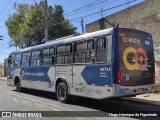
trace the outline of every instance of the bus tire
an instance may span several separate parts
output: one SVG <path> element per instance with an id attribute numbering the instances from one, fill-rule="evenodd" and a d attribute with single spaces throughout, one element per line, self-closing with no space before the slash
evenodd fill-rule
<path id="1" fill-rule="evenodd" d="M 22 89 L 21 84 L 19 78 L 18 80 L 16 79 L 15 83 L 16 89 L 18 92 L 22 91 Z"/>
<path id="2" fill-rule="evenodd" d="M 64 82 L 60 82 L 58 85 L 56 93 L 57 94 L 57 98 L 60 102 L 65 103 L 69 102 L 68 101 L 68 90 L 67 86 Z"/>

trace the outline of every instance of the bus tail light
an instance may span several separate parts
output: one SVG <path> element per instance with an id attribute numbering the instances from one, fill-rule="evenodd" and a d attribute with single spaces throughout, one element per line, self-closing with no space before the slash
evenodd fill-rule
<path id="1" fill-rule="evenodd" d="M 122 70 L 123 69 L 119 68 L 118 73 L 118 84 L 122 86 L 124 85 L 124 83 L 122 75 Z"/>

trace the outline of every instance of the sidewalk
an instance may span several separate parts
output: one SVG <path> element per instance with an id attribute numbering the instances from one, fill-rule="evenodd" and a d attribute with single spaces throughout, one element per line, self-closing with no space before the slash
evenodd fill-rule
<path id="1" fill-rule="evenodd" d="M 158 106 L 156 105 L 160 106 L 160 93 L 148 93 L 146 94 L 138 95 L 135 97 L 126 97 L 121 99 L 129 100 L 133 102 L 145 103 L 146 104 L 154 105 Z"/>
<path id="2" fill-rule="evenodd" d="M 5 81 L 7 80 L 7 77 L 0 77 L 0 80 Z"/>

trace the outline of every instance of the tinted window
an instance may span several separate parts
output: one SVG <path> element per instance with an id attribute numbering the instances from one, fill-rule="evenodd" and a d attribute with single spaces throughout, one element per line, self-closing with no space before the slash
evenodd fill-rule
<path id="1" fill-rule="evenodd" d="M 41 64 L 41 52 L 39 51 L 33 51 L 32 53 L 32 57 L 31 62 L 32 66 L 40 66 Z"/>
<path id="2" fill-rule="evenodd" d="M 95 56 L 94 52 L 95 54 L 94 47 L 94 40 L 89 40 L 85 41 L 82 41 L 74 44 L 74 51 L 75 49 L 74 57 L 74 62 L 77 63 L 93 63 L 94 61 L 94 54 Z"/>
<path id="3" fill-rule="evenodd" d="M 54 48 L 49 48 L 51 49 L 44 49 L 43 52 L 43 65 L 50 65 L 54 64 L 55 55 L 54 57 L 55 52 Z"/>
<path id="4" fill-rule="evenodd" d="M 21 54 L 16 54 L 15 57 L 14 63 L 14 67 L 20 67 L 21 65 Z"/>
<path id="5" fill-rule="evenodd" d="M 25 66 L 30 66 L 30 53 L 23 53 L 22 58 L 22 67 Z"/>
<path id="6" fill-rule="evenodd" d="M 106 45 L 107 41 L 105 37 L 100 37 L 102 38 L 98 38 L 97 41 L 97 47 L 96 54 L 97 52 L 96 61 L 99 63 L 104 62 L 102 63 L 106 62 L 106 56 L 107 58 L 106 53 Z"/>

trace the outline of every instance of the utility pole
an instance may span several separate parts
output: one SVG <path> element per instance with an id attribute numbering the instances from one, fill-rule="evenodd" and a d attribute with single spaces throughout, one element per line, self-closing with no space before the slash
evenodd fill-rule
<path id="1" fill-rule="evenodd" d="M 48 4 L 47 0 L 45 0 L 45 42 L 49 41 L 48 40 Z"/>
<path id="2" fill-rule="evenodd" d="M 4 41 L 3 40 L 2 36 L 3 38 L 3 36 L 0 35 L 0 40 Z"/>
<path id="3" fill-rule="evenodd" d="M 84 25 L 83 19 L 81 19 L 81 23 L 82 29 L 82 34 L 84 34 L 84 27 L 83 23 Z"/>

